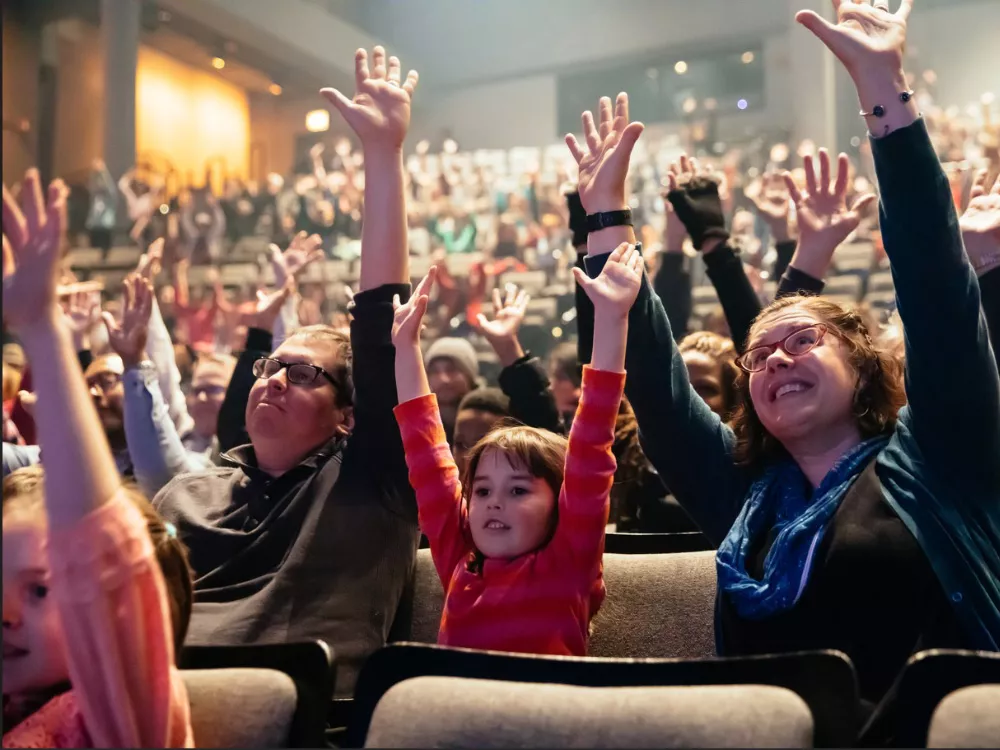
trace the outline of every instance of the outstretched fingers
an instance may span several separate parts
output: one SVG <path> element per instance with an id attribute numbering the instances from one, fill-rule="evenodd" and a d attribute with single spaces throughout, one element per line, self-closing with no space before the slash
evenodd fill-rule
<path id="1" fill-rule="evenodd" d="M 4 184 L 2 194 L 3 198 L 2 221 L 4 235 L 9 238 L 10 245 L 15 253 L 20 252 L 28 240 L 27 224 L 24 216 L 14 197 Z"/>
<path id="2" fill-rule="evenodd" d="M 379 46 L 374 47 L 373 54 L 373 66 L 371 72 L 371 78 L 378 80 L 384 80 L 387 74 L 386 57 L 385 47 Z"/>
<path id="3" fill-rule="evenodd" d="M 576 163 L 579 165 L 585 157 L 585 153 L 576 138 L 573 134 L 566 134 L 565 138 L 565 142 L 569 149 Z"/>
<path id="4" fill-rule="evenodd" d="M 402 89 L 412 96 L 419 80 L 419 76 L 416 70 L 410 70 L 407 75 L 406 79 L 402 86 Z"/>
<path id="5" fill-rule="evenodd" d="M 368 61 L 367 50 L 360 48 L 356 51 L 355 58 L 355 80 L 357 89 L 360 89 L 370 77 L 370 73 L 368 65 Z"/>
<path id="6" fill-rule="evenodd" d="M 821 195 L 829 195 L 831 187 L 831 162 L 829 153 L 826 148 L 821 148 L 819 152 L 820 175 L 819 190 Z"/>
<path id="7" fill-rule="evenodd" d="M 846 197 L 848 186 L 848 180 L 850 169 L 850 162 L 847 153 L 839 153 L 838 160 L 837 175 L 834 190 L 834 195 L 839 199 Z"/>
<path id="8" fill-rule="evenodd" d="M 595 125 L 593 113 L 587 109 L 582 115 L 583 132 L 588 146 L 592 154 L 596 154 L 600 149 L 601 144 L 597 128 Z"/>
<path id="9" fill-rule="evenodd" d="M 611 101 L 609 97 L 602 97 L 599 101 L 599 136 L 602 143 L 606 140 L 611 133 L 614 123 L 614 119 Z"/>
<path id="10" fill-rule="evenodd" d="M 783 179 L 791 200 L 796 207 L 800 207 L 803 199 L 800 191 L 791 173 L 786 171 L 781 174 Z"/>
<path id="11" fill-rule="evenodd" d="M 401 66 L 399 58 L 395 56 L 390 56 L 388 61 L 387 80 L 390 84 L 398 86 L 401 84 Z"/>

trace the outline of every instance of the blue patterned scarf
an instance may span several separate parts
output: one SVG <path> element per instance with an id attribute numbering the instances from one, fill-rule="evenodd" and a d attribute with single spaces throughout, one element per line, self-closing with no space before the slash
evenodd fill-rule
<path id="1" fill-rule="evenodd" d="M 797 603 L 808 582 L 815 553 L 832 518 L 851 484 L 888 442 L 888 437 L 877 437 L 864 441 L 849 451 L 833 466 L 817 489 L 810 495 L 808 482 L 795 461 L 787 460 L 770 468 L 751 486 L 745 503 L 726 539 L 720 545 L 716 556 L 718 584 L 741 618 L 760 620 L 791 608 Z M 770 528 L 776 531 L 775 540 L 765 559 L 762 580 L 757 580 L 747 573 L 747 558 L 752 547 Z"/>

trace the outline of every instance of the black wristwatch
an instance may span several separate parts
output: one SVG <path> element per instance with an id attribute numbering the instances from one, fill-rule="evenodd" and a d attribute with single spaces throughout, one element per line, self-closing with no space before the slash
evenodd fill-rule
<path id="1" fill-rule="evenodd" d="M 586 220 L 587 233 L 593 232 L 612 227 L 621 226 L 633 226 L 632 213 L 631 209 L 625 209 L 623 210 L 611 211 L 592 214 L 588 214 Z"/>

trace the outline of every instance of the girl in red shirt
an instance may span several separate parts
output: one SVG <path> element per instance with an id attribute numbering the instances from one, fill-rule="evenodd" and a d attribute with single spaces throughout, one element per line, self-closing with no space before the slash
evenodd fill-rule
<path id="1" fill-rule="evenodd" d="M 593 362 L 584 368 L 581 401 L 568 439 L 524 425 L 494 429 L 471 450 L 465 476 L 460 478 L 442 426 L 435 397 L 430 393 L 418 335 L 436 272 L 434 267 L 405 305 L 396 300 L 392 336 L 396 351 L 396 375 L 399 403 L 395 411 L 418 504 L 420 527 L 429 539 L 433 559 L 446 593 L 438 641 L 443 645 L 542 654 L 586 655 L 590 621 L 606 597 L 602 568 L 605 529 L 616 462 L 610 448 L 625 379 L 624 367 L 628 312 L 637 295 L 642 277 L 642 257 L 634 247 L 624 244 L 615 250 L 600 276 L 592 280 L 581 273 L 577 278 L 596 307 Z"/>

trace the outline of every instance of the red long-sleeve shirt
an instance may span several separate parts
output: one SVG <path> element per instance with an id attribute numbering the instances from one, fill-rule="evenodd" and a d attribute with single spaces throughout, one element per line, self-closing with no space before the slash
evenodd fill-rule
<path id="1" fill-rule="evenodd" d="M 589 623 L 606 596 L 602 567 L 605 529 L 609 513 L 609 496 L 617 463 L 610 448 L 626 375 L 592 369 L 584 367 L 581 401 L 569 437 L 563 482 L 558 501 L 558 522 L 552 540 L 539 550 L 513 559 L 485 559 L 481 572 L 470 572 L 467 567 L 474 553 L 459 476 L 442 427 L 436 398 L 432 395 L 407 401 L 395 408 L 406 454 L 410 481 L 416 492 L 420 527 L 429 539 L 432 556 L 446 593 L 438 641 L 444 645 L 540 654 L 586 655 Z"/>

